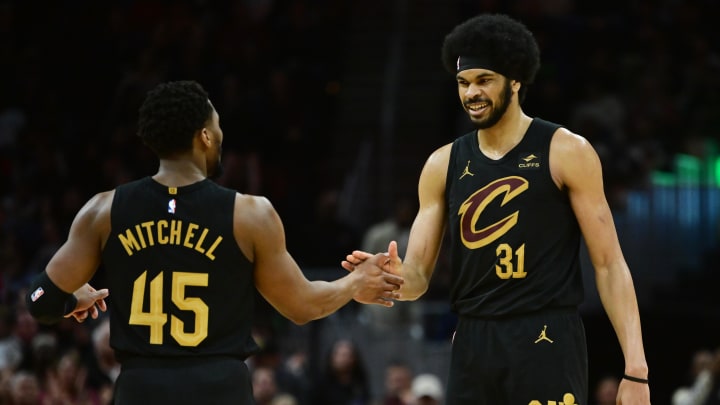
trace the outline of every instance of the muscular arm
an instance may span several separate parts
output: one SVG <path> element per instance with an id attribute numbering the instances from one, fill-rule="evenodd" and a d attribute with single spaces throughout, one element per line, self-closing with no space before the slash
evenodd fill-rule
<path id="1" fill-rule="evenodd" d="M 43 273 L 36 275 L 32 281 L 25 301 L 32 315 L 42 323 L 53 323 L 61 319 L 61 315 L 72 316 L 82 323 L 88 316 L 98 318 L 98 310 L 105 311 L 107 307 L 104 300 L 109 294 L 107 289 L 96 290 L 87 283 L 93 276 L 101 260 L 101 252 L 110 228 L 110 208 L 112 201 L 113 192 L 106 192 L 95 196 L 85 204 L 75 217 L 70 229 L 68 239 L 52 257 Z"/>
<path id="2" fill-rule="evenodd" d="M 648 369 L 644 352 L 638 306 L 631 274 L 622 253 L 616 232 L 612 215 L 604 194 L 601 163 L 594 149 L 584 138 L 562 129 L 554 137 L 551 146 L 551 169 L 556 183 L 568 190 L 571 203 L 585 239 L 594 269 L 597 288 L 604 308 L 616 333 L 625 358 L 625 373 L 636 377 L 647 378 Z"/>
<path id="3" fill-rule="evenodd" d="M 62 290 L 66 292 L 74 292 L 90 280 L 101 262 L 102 249 L 110 229 L 110 209 L 114 192 L 110 191 L 96 195 L 83 206 L 74 219 L 69 232 L 68 238 L 48 263 L 46 270 L 51 280 Z"/>
<path id="4" fill-rule="evenodd" d="M 235 207 L 235 237 L 244 253 L 254 262 L 254 274 L 256 287 L 263 297 L 281 314 L 297 324 L 301 324 L 324 317 L 336 311 L 354 298 L 361 302 L 392 306 L 392 301 L 387 300 L 396 297 L 394 291 L 398 286 L 388 281 L 400 284 L 402 279 L 391 274 L 384 274 L 380 268 L 374 265 L 380 257 L 369 260 L 366 267 L 361 271 L 350 273 L 344 277 L 330 282 L 321 280 L 311 281 L 306 278 L 286 248 L 284 229 L 278 214 L 267 199 L 261 197 L 237 195 Z"/>
<path id="5" fill-rule="evenodd" d="M 418 187 L 419 203 L 419 210 L 411 229 L 406 254 L 403 262 L 394 264 L 401 266 L 396 271 L 404 277 L 404 283 L 400 290 L 400 300 L 415 300 L 421 296 L 427 291 L 437 260 L 445 228 L 446 218 L 445 185 L 451 145 L 451 143 L 438 149 L 428 158 L 421 173 Z"/>

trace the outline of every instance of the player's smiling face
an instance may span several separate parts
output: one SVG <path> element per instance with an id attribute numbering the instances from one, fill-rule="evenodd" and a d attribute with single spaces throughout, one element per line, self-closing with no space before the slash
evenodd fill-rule
<path id="1" fill-rule="evenodd" d="M 507 78 L 495 72 L 484 69 L 468 69 L 459 72 L 456 76 L 459 97 L 466 112 L 476 128 L 481 129 L 489 128 L 496 124 L 507 110 L 513 95 L 512 83 Z"/>

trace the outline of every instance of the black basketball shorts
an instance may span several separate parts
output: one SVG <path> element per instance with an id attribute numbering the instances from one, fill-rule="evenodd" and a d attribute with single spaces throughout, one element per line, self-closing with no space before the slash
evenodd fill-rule
<path id="1" fill-rule="evenodd" d="M 581 318 L 575 309 L 545 311 L 500 319 L 480 319 L 460 316 L 453 342 L 446 405 L 545 405 L 549 404 L 586 405 L 588 398 L 588 364 L 585 331 Z"/>
<path id="2" fill-rule="evenodd" d="M 226 405 L 230 404 L 245 405 L 254 404 L 249 371 L 246 364 L 242 360 L 226 357 L 214 357 L 203 359 L 167 359 L 161 360 L 145 359 L 139 360 L 135 358 L 123 362 L 121 372 L 116 382 L 113 405 L 136 405 L 141 404 L 166 405 Z"/>

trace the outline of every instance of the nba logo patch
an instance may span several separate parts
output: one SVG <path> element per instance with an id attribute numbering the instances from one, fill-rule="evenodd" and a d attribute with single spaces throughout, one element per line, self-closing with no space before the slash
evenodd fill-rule
<path id="1" fill-rule="evenodd" d="M 30 297 L 32 301 L 33 302 L 37 301 L 44 293 L 44 291 L 42 287 L 38 287 L 31 295 Z"/>
<path id="2" fill-rule="evenodd" d="M 175 214 L 176 212 L 176 201 L 175 199 L 171 199 L 168 203 L 168 213 Z"/>

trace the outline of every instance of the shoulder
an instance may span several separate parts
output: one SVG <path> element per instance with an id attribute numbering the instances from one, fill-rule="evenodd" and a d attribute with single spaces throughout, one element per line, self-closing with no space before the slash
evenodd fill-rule
<path id="1" fill-rule="evenodd" d="M 237 192 L 235 194 L 235 209 L 241 209 L 244 213 L 253 214 L 260 214 L 267 213 L 274 210 L 273 205 L 267 197 L 262 196 L 245 194 Z"/>
<path id="2" fill-rule="evenodd" d="M 426 161 L 425 166 L 426 169 L 436 170 L 447 171 L 448 164 L 450 159 L 453 143 L 448 143 L 438 148 L 432 152 Z"/>
<path id="3" fill-rule="evenodd" d="M 559 186 L 564 187 L 576 182 L 572 178 L 589 178 L 597 172 L 601 172 L 601 164 L 598 156 L 593 146 L 586 138 L 563 127 L 556 130 L 551 141 L 550 148 L 550 168 L 553 178 Z"/>
<path id="4" fill-rule="evenodd" d="M 587 139 L 580 135 L 571 131 L 564 127 L 561 127 L 556 129 L 553 135 L 551 143 L 551 152 L 555 152 L 559 154 L 583 152 L 589 152 L 594 149 Z"/>
<path id="5" fill-rule="evenodd" d="M 273 205 L 267 197 L 237 193 L 235 194 L 234 215 L 234 221 L 236 225 L 254 229 L 258 228 L 262 229 L 278 220 L 278 215 Z"/>
<path id="6" fill-rule="evenodd" d="M 115 194 L 115 190 L 111 190 L 98 193 L 89 199 L 76 215 L 71 229 L 76 229 L 85 232 L 93 230 L 99 235 L 105 235 L 109 234 L 111 225 L 111 211 L 113 199 Z"/>
<path id="7" fill-rule="evenodd" d="M 93 216 L 91 217 L 109 216 L 111 210 L 113 199 L 115 194 L 115 190 L 111 190 L 98 193 L 89 199 L 80 211 L 78 215 Z"/>
<path id="8" fill-rule="evenodd" d="M 250 261 L 254 261 L 258 249 L 262 250 L 270 246 L 277 248 L 284 245 L 284 231 L 282 222 L 277 212 L 267 197 L 236 193 L 235 200 L 233 222 L 233 230 L 236 242 L 244 254 Z"/>

